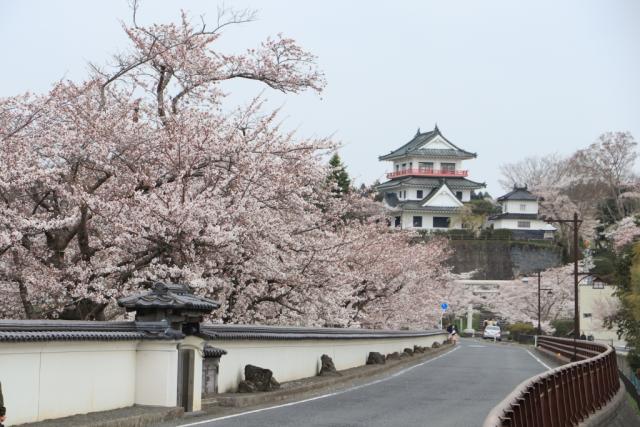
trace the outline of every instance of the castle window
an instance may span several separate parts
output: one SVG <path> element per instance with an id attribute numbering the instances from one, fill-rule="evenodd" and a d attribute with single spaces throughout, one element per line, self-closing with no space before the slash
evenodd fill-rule
<path id="1" fill-rule="evenodd" d="M 407 165 L 405 164 L 407 163 L 403 163 L 402 165 L 402 169 L 405 170 Z"/>
<path id="2" fill-rule="evenodd" d="M 413 216 L 413 227 L 422 227 L 422 216 Z"/>
<path id="3" fill-rule="evenodd" d="M 454 172 L 455 170 L 455 163 L 441 163 L 441 167 L 442 171 L 450 172 Z"/>
<path id="4" fill-rule="evenodd" d="M 419 169 L 422 170 L 433 170 L 434 165 L 433 162 L 419 162 Z"/>
<path id="5" fill-rule="evenodd" d="M 463 195 L 462 191 L 457 191 L 456 194 L 456 198 L 460 200 L 462 200 Z"/>
<path id="6" fill-rule="evenodd" d="M 530 221 L 518 221 L 517 225 L 519 229 L 520 228 L 530 228 L 531 224 Z"/>
<path id="7" fill-rule="evenodd" d="M 433 227 L 436 228 L 449 228 L 450 222 L 450 218 L 448 217 L 433 217 Z"/>
<path id="8" fill-rule="evenodd" d="M 526 212 L 526 204 L 520 204 L 520 211 L 524 212 L 525 210 Z"/>
<path id="9" fill-rule="evenodd" d="M 416 196 L 418 199 L 422 199 L 423 197 L 423 190 L 418 190 L 417 189 Z"/>
<path id="10" fill-rule="evenodd" d="M 400 216 L 396 216 L 395 218 L 394 225 L 396 227 L 400 227 L 401 225 L 401 218 Z"/>

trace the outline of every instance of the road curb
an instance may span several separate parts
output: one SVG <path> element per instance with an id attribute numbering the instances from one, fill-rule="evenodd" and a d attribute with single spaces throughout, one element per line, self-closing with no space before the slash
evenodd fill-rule
<path id="1" fill-rule="evenodd" d="M 205 412 L 222 407 L 230 407 L 241 408 L 283 401 L 300 394 L 327 389 L 364 378 L 373 377 L 415 365 L 445 353 L 456 346 L 452 344 L 445 344 L 437 349 L 428 349 L 424 355 L 406 357 L 397 361 L 388 361 L 383 365 L 365 365 L 341 371 L 342 376 L 332 377 L 310 377 L 299 380 L 283 383 L 281 389 L 269 392 L 255 393 L 229 393 L 217 395 L 202 401 L 202 407 Z"/>

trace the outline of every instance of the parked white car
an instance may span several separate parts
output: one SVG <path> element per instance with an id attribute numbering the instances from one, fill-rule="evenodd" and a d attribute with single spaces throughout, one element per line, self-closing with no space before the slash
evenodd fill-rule
<path id="1" fill-rule="evenodd" d="M 501 328 L 498 326 L 494 325 L 490 325 L 485 327 L 483 334 L 483 339 L 494 339 L 500 341 L 501 341 Z"/>

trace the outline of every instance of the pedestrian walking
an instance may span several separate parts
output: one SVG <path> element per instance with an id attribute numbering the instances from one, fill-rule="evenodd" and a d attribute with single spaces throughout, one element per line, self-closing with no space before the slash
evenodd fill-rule
<path id="1" fill-rule="evenodd" d="M 457 328 L 455 325 L 451 325 L 450 339 L 455 345 L 458 341 L 458 333 Z"/>

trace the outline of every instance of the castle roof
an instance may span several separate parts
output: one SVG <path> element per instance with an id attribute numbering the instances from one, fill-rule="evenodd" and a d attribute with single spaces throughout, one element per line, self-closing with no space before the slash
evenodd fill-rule
<path id="1" fill-rule="evenodd" d="M 375 188 L 379 191 L 387 191 L 403 187 L 412 187 L 439 188 L 444 182 L 452 190 L 472 190 L 486 187 L 486 184 L 477 182 L 464 178 L 450 178 L 422 177 L 409 176 L 405 177 L 394 179 L 381 184 Z"/>
<path id="2" fill-rule="evenodd" d="M 537 196 L 533 195 L 532 193 L 528 191 L 526 184 L 524 187 L 514 186 L 512 191 L 496 199 L 500 202 L 509 200 L 518 201 L 536 201 L 538 200 Z"/>
<path id="3" fill-rule="evenodd" d="M 446 183 L 442 182 L 439 186 L 434 188 L 424 197 L 420 200 L 399 200 L 395 192 L 390 192 L 385 194 L 384 199 L 387 205 L 394 210 L 401 210 L 405 211 L 409 210 L 436 213 L 454 213 L 459 212 L 462 207 L 462 203 L 455 200 L 456 206 L 428 206 L 429 201 L 437 195 L 444 187 L 448 188 L 448 192 L 452 198 L 456 196 L 451 195 L 451 187 Z"/>
<path id="4" fill-rule="evenodd" d="M 521 220 L 537 220 L 539 215 L 535 214 L 517 213 L 512 213 L 507 212 L 493 215 L 488 218 L 490 220 L 508 219 Z"/>
<path id="5" fill-rule="evenodd" d="M 410 155 L 414 155 L 422 157 L 437 158 L 447 158 L 468 159 L 477 157 L 477 154 L 469 152 L 457 146 L 444 137 L 436 125 L 433 131 L 421 133 L 419 128 L 414 138 L 401 147 L 392 151 L 388 154 L 379 157 L 379 160 L 389 160 Z M 444 141 L 444 145 L 438 145 L 435 147 L 429 147 L 429 143 L 437 139 Z"/>

